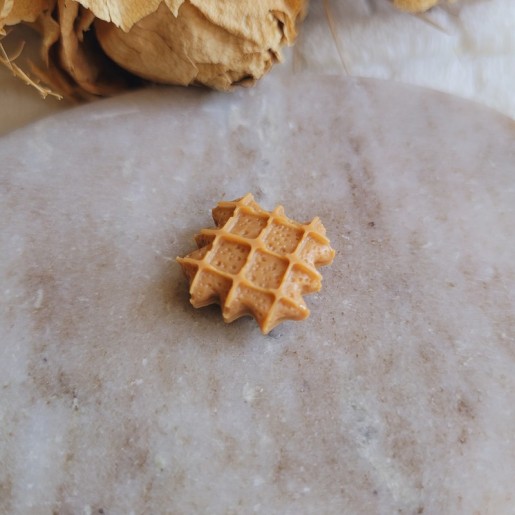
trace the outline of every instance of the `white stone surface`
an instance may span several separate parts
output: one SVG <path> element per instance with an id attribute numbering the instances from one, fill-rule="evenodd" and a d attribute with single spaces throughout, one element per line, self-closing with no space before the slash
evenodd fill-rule
<path id="1" fill-rule="evenodd" d="M 513 122 L 484 108 L 440 94 L 384 82 L 306 77 L 303 81 L 269 79 L 253 90 L 226 95 L 193 90 L 152 90 L 89 105 L 37 123 L 0 140 L 0 390 L 0 514 L 249 513 L 267 514 L 509 514 L 514 513 L 515 443 L 513 439 L 515 375 L 515 128 Z M 192 234 L 210 222 L 209 212 L 218 199 L 238 197 L 249 191 L 268 209 L 281 202 L 290 216 L 305 219 L 320 215 L 338 253 L 333 266 L 324 270 L 324 291 L 306 298 L 313 314 L 305 323 L 286 323 L 264 338 L 250 318 L 225 326 L 216 307 L 196 311 L 188 305 L 187 284 L 173 258 L 192 249 Z"/>

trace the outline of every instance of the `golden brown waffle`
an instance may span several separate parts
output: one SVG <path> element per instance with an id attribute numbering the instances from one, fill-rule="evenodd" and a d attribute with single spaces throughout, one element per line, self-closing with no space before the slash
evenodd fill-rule
<path id="1" fill-rule="evenodd" d="M 272 212 L 265 211 L 255 202 L 251 193 L 242 198 L 234 201 L 220 202 L 212 212 L 216 228 L 202 230 L 195 238 L 198 249 L 183 258 L 176 258 L 190 282 L 191 304 L 197 308 L 216 303 L 221 304 L 224 320 L 229 323 L 244 315 L 252 315 L 257 321 L 263 333 L 266 334 L 277 325 L 286 319 L 301 320 L 310 315 L 302 296 L 320 290 L 322 277 L 315 267 L 331 264 L 335 253 L 331 247 L 324 227 L 318 217 L 308 224 L 301 224 L 285 216 L 283 207 L 279 206 Z"/>

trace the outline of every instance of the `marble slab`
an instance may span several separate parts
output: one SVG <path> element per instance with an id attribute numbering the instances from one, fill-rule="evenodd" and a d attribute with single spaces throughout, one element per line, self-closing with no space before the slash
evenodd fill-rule
<path id="1" fill-rule="evenodd" d="M 385 82 L 324 77 L 299 80 L 278 77 L 230 95 L 193 90 L 148 90 L 68 111 L 0 138 L 0 514 L 374 514 L 515 514 L 515 259 L 515 123 L 482 107 L 441 94 Z M 192 235 L 210 222 L 210 210 L 219 199 L 233 199 L 249 192 L 268 210 L 282 202 L 288 215 L 305 221 L 319 214 L 338 253 L 333 266 L 324 270 L 324 291 L 306 298 L 312 313 L 308 321 L 284 323 L 265 338 L 250 318 L 225 326 L 216 307 L 195 310 L 188 304 L 187 283 L 174 259 L 193 248 Z"/>

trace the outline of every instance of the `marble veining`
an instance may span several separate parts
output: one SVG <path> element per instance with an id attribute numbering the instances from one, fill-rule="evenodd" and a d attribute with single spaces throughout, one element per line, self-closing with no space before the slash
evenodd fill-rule
<path id="1" fill-rule="evenodd" d="M 0 464 L 0 513 L 4 514 L 310 514 L 377 514 L 514 514 L 515 444 L 513 440 L 515 375 L 515 127 L 512 121 L 477 106 L 441 94 L 383 82 L 306 77 L 301 81 L 275 77 L 250 90 L 228 95 L 184 90 L 146 91 L 75 109 L 4 137 L 0 142 Z M 308 220 L 319 214 L 338 253 L 333 266 L 324 270 L 324 290 L 307 298 L 312 315 L 305 323 L 285 323 L 265 338 L 250 318 L 224 326 L 215 306 L 195 311 L 188 303 L 187 283 L 174 259 L 190 250 L 196 229 L 209 223 L 209 211 L 220 198 L 235 198 L 250 191 L 268 210 L 280 201 L 292 217 Z"/>

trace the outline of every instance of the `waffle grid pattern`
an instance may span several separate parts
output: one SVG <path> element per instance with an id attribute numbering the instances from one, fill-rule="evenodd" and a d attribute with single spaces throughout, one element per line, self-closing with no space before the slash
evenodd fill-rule
<path id="1" fill-rule="evenodd" d="M 325 235 L 325 229 L 318 218 L 307 224 L 301 224 L 286 217 L 281 205 L 272 212 L 264 211 L 254 200 L 250 193 L 242 198 L 234 201 L 219 203 L 212 213 L 217 228 L 202 230 L 195 238 L 198 249 L 185 257 L 178 260 L 190 282 L 191 303 L 196 307 L 201 307 L 214 303 L 221 303 L 224 320 L 229 323 L 244 315 L 252 315 L 257 321 L 263 333 L 267 333 L 274 327 L 286 319 L 298 320 L 305 319 L 310 313 L 301 296 L 320 290 L 322 277 L 315 267 L 332 263 L 334 251 Z"/>

